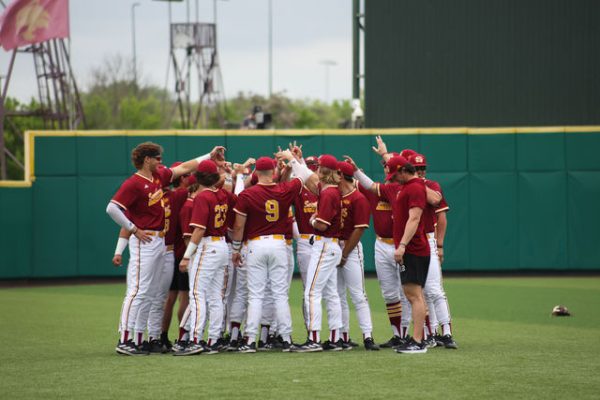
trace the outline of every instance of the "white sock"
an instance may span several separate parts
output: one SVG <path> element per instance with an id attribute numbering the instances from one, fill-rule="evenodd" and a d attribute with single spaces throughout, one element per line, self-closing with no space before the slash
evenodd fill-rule
<path id="1" fill-rule="evenodd" d="M 443 324 L 442 327 L 442 335 L 451 335 L 451 325 L 449 324 Z"/>
<path id="2" fill-rule="evenodd" d="M 263 324 L 261 328 L 260 339 L 258 339 L 264 343 L 266 343 L 268 335 L 269 330 L 269 326 Z"/>
<path id="3" fill-rule="evenodd" d="M 239 328 L 236 326 L 231 329 L 231 340 L 237 340 L 239 333 Z"/>

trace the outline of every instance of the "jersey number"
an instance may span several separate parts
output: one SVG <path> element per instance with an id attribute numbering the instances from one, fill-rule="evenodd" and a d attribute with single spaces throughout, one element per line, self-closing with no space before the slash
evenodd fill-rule
<path id="1" fill-rule="evenodd" d="M 279 205 L 278 201 L 274 200 L 267 200 L 265 203 L 265 210 L 267 214 L 266 216 L 266 220 L 270 222 L 274 222 L 278 220 L 279 218 Z"/>
<path id="2" fill-rule="evenodd" d="M 214 224 L 215 228 L 219 228 L 223 226 L 225 224 L 227 212 L 228 210 L 228 205 L 216 205 L 214 210 L 215 214 L 215 219 Z"/>

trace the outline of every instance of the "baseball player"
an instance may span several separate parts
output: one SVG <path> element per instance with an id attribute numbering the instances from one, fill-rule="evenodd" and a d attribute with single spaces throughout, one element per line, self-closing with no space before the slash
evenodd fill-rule
<path id="1" fill-rule="evenodd" d="M 188 297 L 189 289 L 187 273 L 181 273 L 179 270 L 179 264 L 186 248 L 186 244 L 184 240 L 180 220 L 181 210 L 186 202 L 189 195 L 188 188 L 195 183 L 195 178 L 192 174 L 188 176 L 184 176 L 174 181 L 174 191 L 175 201 L 171 201 L 170 214 L 170 227 L 169 231 L 165 239 L 166 243 L 170 233 L 174 234 L 174 251 L 175 261 L 173 265 L 173 274 L 168 293 L 164 309 L 164 314 L 162 324 L 161 342 L 170 350 L 172 346 L 168 337 L 168 333 L 171 322 L 175 302 L 179 299 L 179 305 L 177 313 L 178 321 L 181 322 L 184 312 L 188 305 Z M 179 163 L 174 163 L 172 167 L 176 166 Z"/>
<path id="2" fill-rule="evenodd" d="M 443 196 L 439 206 L 435 207 L 428 204 L 423 213 L 424 227 L 431 251 L 429 269 L 424 290 L 425 299 L 428 304 L 430 324 L 425 326 L 430 336 L 426 339 L 431 340 L 436 333 L 438 323 L 442 328 L 442 335 L 438 339 L 441 345 L 447 348 L 456 349 L 457 345 L 452 336 L 450 311 L 448 301 L 442 285 L 441 266 L 443 255 L 443 245 L 446 229 L 446 212 L 450 209 Z M 441 194 L 442 190 L 438 182 L 426 178 L 427 161 L 424 155 L 416 154 L 409 157 L 408 161 L 415 167 L 418 177 L 423 179 L 427 187 Z M 436 232 L 440 233 L 436 239 Z M 441 243 L 437 240 L 441 237 Z"/>
<path id="3" fill-rule="evenodd" d="M 310 262 L 307 272 L 306 278 L 305 299 L 306 323 L 309 336 L 306 342 L 295 350 L 299 352 L 318 352 L 323 350 L 320 337 L 322 312 L 321 307 L 322 296 L 326 298 L 328 311 L 328 321 L 330 332 L 329 343 L 334 345 L 340 338 L 339 331 L 342 327 L 340 298 L 337 289 L 337 273 L 336 268 L 341 260 L 341 250 L 339 246 L 339 231 L 341 220 L 341 197 L 338 186 L 340 179 L 336 158 L 330 155 L 322 155 L 319 159 L 318 178 L 321 185 L 317 207 L 317 212 L 310 218 L 310 223 L 317 234 L 313 236 Z M 309 189 L 314 190 L 308 185 Z"/>
<path id="4" fill-rule="evenodd" d="M 189 268 L 190 290 L 189 298 L 190 320 L 190 335 L 191 343 L 184 349 L 175 355 L 193 355 L 202 352 L 209 354 L 216 354 L 220 349 L 219 339 L 221 335 L 223 312 L 223 299 L 222 294 L 225 271 L 227 267 L 229 252 L 225 237 L 227 232 L 227 226 L 226 221 L 229 207 L 233 206 L 234 198 L 224 190 L 215 187 L 221 178 L 216 163 L 211 160 L 205 160 L 198 165 L 196 179 L 199 185 L 199 191 L 195 198 L 190 225 L 194 230 L 188 246 L 179 267 L 183 269 Z M 207 307 L 210 308 L 210 319 L 207 346 L 206 348 L 200 343 L 207 317 Z"/>
<path id="5" fill-rule="evenodd" d="M 173 179 L 189 173 L 196 168 L 200 161 L 222 151 L 223 147 L 216 147 L 211 153 L 186 162 L 172 169 L 161 166 L 163 147 L 150 142 L 139 144 L 132 152 L 132 160 L 137 172 L 124 182 L 109 203 L 106 211 L 115 222 L 132 234 L 129 240 L 130 258 L 127 273 L 127 292 L 122 306 L 119 327 L 120 339 L 115 350 L 120 354 L 135 355 L 148 355 L 149 344 L 142 339 L 147 325 L 149 311 L 153 297 L 157 291 L 158 277 L 157 273 L 164 262 L 165 245 L 164 240 L 164 205 L 162 188 L 169 185 Z"/>
<path id="6" fill-rule="evenodd" d="M 342 339 L 341 345 L 345 345 L 351 348 L 349 334 L 349 309 L 347 299 L 347 291 L 349 291 L 354 304 L 359 325 L 363 333 L 363 339 L 366 350 L 379 350 L 372 337 L 372 319 L 364 285 L 364 259 L 362 247 L 360 240 L 364 232 L 369 226 L 370 213 L 368 200 L 357 190 L 353 176 L 354 168 L 350 163 L 340 162 L 337 167 L 342 176 L 339 186 L 341 196 L 341 208 L 340 245 L 342 249 L 342 256 L 337 272 L 337 281 L 338 291 L 341 302 L 343 328 L 341 333 Z"/>
<path id="7" fill-rule="evenodd" d="M 297 178 L 291 181 L 277 184 L 273 182 L 274 164 L 270 158 L 262 157 L 256 161 L 256 173 L 258 177 L 258 184 L 240 193 L 235 207 L 236 217 L 232 237 L 233 263 L 239 267 L 242 261 L 240 252 L 242 244 L 241 240 L 245 230 L 248 240 L 248 253 L 243 268 L 247 268 L 248 304 L 246 334 L 248 338 L 247 343 L 241 345 L 239 351 L 246 353 L 256 353 L 256 342 L 261 316 L 266 283 L 269 281 L 274 300 L 276 319 L 279 332 L 283 339 L 283 351 L 290 351 L 292 347 L 291 342 L 292 324 L 288 300 L 287 285 L 289 271 L 287 249 L 284 236 L 287 228 L 287 215 L 291 204 L 300 191 L 304 182 L 315 185 L 317 180 L 312 178 L 312 172 L 295 160 L 290 152 L 286 151 L 281 155 L 291 162 Z"/>
<path id="8" fill-rule="evenodd" d="M 303 289 L 306 289 L 306 282 L 307 272 L 310 261 L 312 250 L 312 246 L 310 242 L 311 238 L 316 232 L 309 222 L 311 217 L 317 210 L 318 196 L 304 186 L 300 195 L 295 199 L 294 206 L 294 211 L 297 229 L 298 229 L 297 248 L 296 250 L 297 254 L 298 267 L 303 285 Z M 305 157 L 305 164 L 311 171 L 316 172 L 318 168 L 318 159 L 314 156 Z M 304 321 L 306 321 L 306 311 L 304 307 L 304 299 L 303 297 L 302 306 Z"/>
<path id="9" fill-rule="evenodd" d="M 425 285 L 430 259 L 430 249 L 424 230 L 424 222 L 421 216 L 427 205 L 427 190 L 424 182 L 416 176 L 416 172 L 413 166 L 402 156 L 395 156 L 387 162 L 389 170 L 387 180 L 399 182 L 404 185 L 394 201 L 395 206 L 393 210 L 393 227 L 394 241 L 396 248 L 394 257 L 401 269 L 401 279 L 404 291 L 411 305 L 413 321 L 413 336 L 411 340 L 395 349 L 400 353 L 423 353 L 427 351 L 427 347 L 424 341 L 424 328 L 426 309 L 422 289 Z"/>

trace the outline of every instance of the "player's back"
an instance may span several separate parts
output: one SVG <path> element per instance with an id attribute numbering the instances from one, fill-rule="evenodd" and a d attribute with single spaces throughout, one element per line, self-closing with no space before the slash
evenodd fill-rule
<path id="1" fill-rule="evenodd" d="M 288 217 L 289 209 L 293 201 L 300 193 L 302 186 L 302 181 L 297 178 L 289 182 L 268 184 L 258 184 L 240 193 L 235 209 L 238 213 L 247 217 L 245 228 L 249 239 L 257 236 L 268 235 L 284 235 L 287 231 L 289 227 Z"/>

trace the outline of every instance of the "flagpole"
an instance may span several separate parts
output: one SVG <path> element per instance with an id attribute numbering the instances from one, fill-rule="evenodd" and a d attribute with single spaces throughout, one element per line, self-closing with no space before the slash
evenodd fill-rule
<path id="1" fill-rule="evenodd" d="M 17 53 L 17 49 L 15 48 L 12 53 L 9 65 L 8 71 L 0 97 L 0 179 L 5 180 L 7 179 L 5 146 L 4 135 L 5 105 L 5 100 L 8 89 L 9 84 L 11 77 L 15 59 Z"/>

